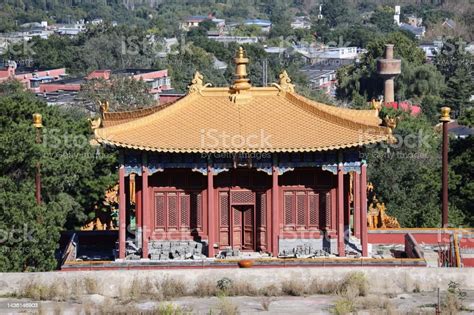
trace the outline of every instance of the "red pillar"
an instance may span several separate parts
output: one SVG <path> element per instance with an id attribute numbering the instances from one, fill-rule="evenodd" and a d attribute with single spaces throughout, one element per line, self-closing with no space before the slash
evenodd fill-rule
<path id="1" fill-rule="evenodd" d="M 448 210 L 449 212 L 448 195 L 448 157 L 449 145 L 448 128 L 448 124 L 449 120 L 442 121 L 443 131 L 442 159 L 442 228 L 448 228 L 449 223 Z"/>
<path id="2" fill-rule="evenodd" d="M 125 252 L 126 244 L 125 246 L 126 238 L 126 207 L 125 184 L 125 169 L 122 164 L 119 169 L 119 258 L 124 260 L 125 256 Z"/>
<path id="3" fill-rule="evenodd" d="M 351 233 L 350 224 L 350 216 L 351 218 L 350 211 L 351 206 L 350 197 L 350 175 L 348 172 L 344 177 L 344 225 L 345 233 L 347 233 L 348 238 Z"/>
<path id="4" fill-rule="evenodd" d="M 368 242 L 367 219 L 367 169 L 366 171 L 367 166 L 364 162 L 361 166 L 360 192 L 361 213 L 360 217 L 361 233 L 362 254 L 363 258 L 368 256 Z"/>
<path id="5" fill-rule="evenodd" d="M 340 162 L 337 169 L 337 225 L 338 247 L 338 253 L 340 257 L 344 257 L 345 255 L 344 229 L 344 183 L 343 166 Z"/>
<path id="6" fill-rule="evenodd" d="M 353 181 L 353 194 L 354 212 L 353 221 L 354 235 L 356 238 L 360 238 L 361 233 L 360 232 L 360 217 L 361 213 L 360 208 L 360 174 L 356 172 L 354 172 Z"/>
<path id="7" fill-rule="evenodd" d="M 150 217 L 149 196 L 148 173 L 148 169 L 143 165 L 142 172 L 142 188 L 141 186 L 142 194 L 142 212 L 141 216 L 142 230 L 142 258 L 148 258 L 148 245 L 150 226 Z"/>
<path id="8" fill-rule="evenodd" d="M 273 166 L 272 171 L 272 253 L 274 257 L 277 257 L 279 253 L 279 249 L 278 236 L 280 232 L 279 208 L 279 196 L 278 173 L 277 166 Z"/>
<path id="9" fill-rule="evenodd" d="M 136 226 L 136 232 L 135 230 L 136 236 L 136 245 L 140 248 L 142 248 L 142 194 L 142 178 L 140 175 L 140 180 L 138 180 L 138 176 L 135 176 L 136 180 L 135 185 L 136 189 L 135 198 L 135 204 Z"/>
<path id="10" fill-rule="evenodd" d="M 209 257 L 214 257 L 216 253 L 215 252 L 214 244 L 216 243 L 216 233 L 217 225 L 215 212 L 214 193 L 214 189 L 213 176 L 214 176 L 212 168 L 209 165 L 207 174 L 208 182 L 207 190 L 208 212 L 208 253 Z"/>

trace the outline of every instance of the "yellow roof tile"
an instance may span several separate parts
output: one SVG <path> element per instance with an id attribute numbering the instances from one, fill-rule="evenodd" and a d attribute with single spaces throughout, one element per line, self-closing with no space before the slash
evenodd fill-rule
<path id="1" fill-rule="evenodd" d="M 195 93 L 191 93 L 167 107 L 144 116 L 120 120 L 124 122 L 115 125 L 109 124 L 95 130 L 95 135 L 98 142 L 125 148 L 162 152 L 212 153 L 217 152 L 298 152 L 321 151 L 353 147 L 387 140 L 390 135 L 388 128 L 379 126 L 380 121 L 375 110 L 355 110 L 326 105 L 309 100 L 293 92 L 286 92 L 276 87 L 251 87 L 246 93 L 245 102 L 234 101 L 231 97 L 236 92 L 228 88 L 217 88 L 205 87 Z"/>

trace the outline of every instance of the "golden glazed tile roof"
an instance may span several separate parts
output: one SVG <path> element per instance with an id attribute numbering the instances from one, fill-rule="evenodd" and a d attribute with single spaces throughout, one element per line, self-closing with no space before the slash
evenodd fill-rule
<path id="1" fill-rule="evenodd" d="M 375 110 L 353 110 L 321 104 L 307 99 L 293 92 L 285 92 L 276 87 L 253 87 L 249 90 L 245 102 L 235 102 L 232 97 L 235 92 L 228 88 L 216 88 L 208 87 L 195 93 L 191 93 L 169 106 L 145 116 L 132 119 L 124 119 L 122 123 L 95 129 L 97 142 L 133 149 L 162 152 L 212 153 L 217 152 L 297 152 L 320 151 L 354 147 L 387 140 L 390 134 L 388 128 L 379 126 L 381 122 Z"/>
<path id="2" fill-rule="evenodd" d="M 381 120 L 377 117 L 378 110 L 353 110 L 326 105 L 309 100 L 295 93 L 293 84 L 285 71 L 280 74 L 278 84 L 274 83 L 272 87 L 252 87 L 247 77 L 246 65 L 249 61 L 243 48 L 239 48 L 234 60 L 236 64 L 234 84 L 227 88 L 216 88 L 204 83 L 203 77 L 198 71 L 194 76 L 187 95 L 170 106 L 135 112 L 109 114 L 103 113 L 102 127 L 95 129 L 96 140 L 100 143 L 126 148 L 160 152 L 206 153 L 235 152 L 301 152 L 322 151 L 354 147 L 389 140 L 391 136 L 390 129 L 380 126 Z"/>

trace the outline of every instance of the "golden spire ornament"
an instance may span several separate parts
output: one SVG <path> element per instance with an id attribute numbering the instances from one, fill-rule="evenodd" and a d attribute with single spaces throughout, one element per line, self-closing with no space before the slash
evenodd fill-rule
<path id="1" fill-rule="evenodd" d="M 247 90 L 251 88 L 250 80 L 247 77 L 248 75 L 246 67 L 249 61 L 245 54 L 245 50 L 240 46 L 234 59 L 236 66 L 234 83 L 231 88 L 235 91 Z"/>

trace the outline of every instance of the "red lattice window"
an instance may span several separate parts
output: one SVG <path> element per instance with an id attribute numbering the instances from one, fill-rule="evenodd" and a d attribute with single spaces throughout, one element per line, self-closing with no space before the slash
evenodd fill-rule
<path id="1" fill-rule="evenodd" d="M 325 193 L 325 198 L 322 198 L 324 202 L 323 205 L 322 209 L 325 209 L 324 216 L 325 214 L 325 227 L 331 227 L 331 194 L 332 193 L 329 192 Z"/>
<path id="2" fill-rule="evenodd" d="M 326 195 L 324 193 L 325 198 L 320 198 L 320 194 L 316 191 L 310 190 L 302 190 L 300 191 L 285 191 L 283 197 L 283 214 L 285 229 L 288 230 L 300 230 L 320 228 L 320 217 L 322 214 L 320 209 L 325 209 L 323 214 L 330 213 L 330 209 L 326 209 L 328 206 L 326 199 Z"/>
<path id="3" fill-rule="evenodd" d="M 257 212 L 256 216 L 257 220 L 257 225 L 260 226 L 266 226 L 266 194 L 262 193 L 258 193 L 257 196 Z"/>
<path id="4" fill-rule="evenodd" d="M 251 191 L 232 191 L 231 194 L 231 203 L 234 204 L 254 204 L 254 193 Z"/>
<path id="5" fill-rule="evenodd" d="M 155 193 L 155 229 L 163 231 L 175 231 L 179 230 L 184 231 L 189 231 L 192 229 L 198 229 L 201 227 L 202 207 L 202 199 L 200 193 L 175 192 L 159 192 Z"/>
<path id="6" fill-rule="evenodd" d="M 228 227 L 229 225 L 229 202 L 228 193 L 221 193 L 219 194 L 220 212 L 220 223 L 221 227 Z"/>
<path id="7" fill-rule="evenodd" d="M 295 225 L 294 214 L 296 208 L 295 203 L 295 197 L 293 192 L 285 192 L 284 195 L 284 211 L 285 225 L 286 225 L 290 226 Z"/>

